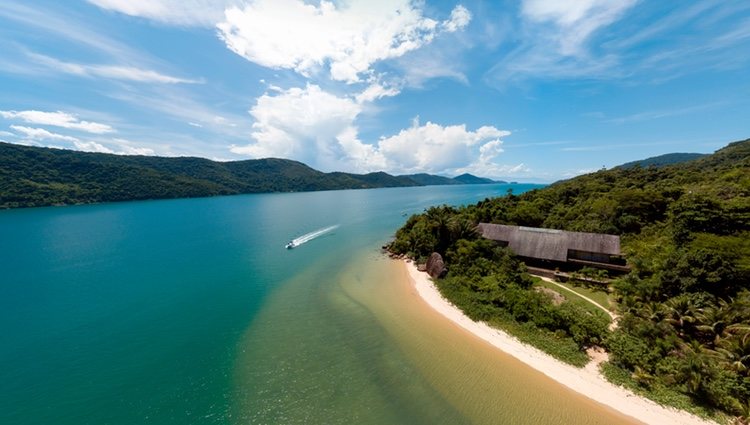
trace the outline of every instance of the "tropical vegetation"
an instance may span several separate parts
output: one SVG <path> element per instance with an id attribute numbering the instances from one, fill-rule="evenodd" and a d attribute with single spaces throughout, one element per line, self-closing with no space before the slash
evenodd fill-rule
<path id="1" fill-rule="evenodd" d="M 572 342 L 579 352 L 590 345 L 601 345 L 609 352 L 611 360 L 604 369 L 609 377 L 665 403 L 706 411 L 723 411 L 747 423 L 750 394 L 750 139 L 730 144 L 714 154 L 683 163 L 657 167 L 629 166 L 596 172 L 516 196 L 512 193 L 465 207 L 434 207 L 409 218 L 390 245 L 391 251 L 421 260 L 435 251 L 444 256 L 449 273 L 436 282 L 441 292 L 473 318 L 500 323 L 507 322 L 550 338 L 537 345 L 552 351 Z M 620 317 L 616 330 L 608 331 L 605 318 L 565 303 L 556 306 L 546 295 L 533 290 L 523 264 L 508 251 L 480 238 L 473 229 L 479 221 L 621 235 L 626 260 L 632 271 L 613 280 L 610 289 Z"/>
<path id="2" fill-rule="evenodd" d="M 395 176 L 382 172 L 355 174 L 339 172 L 323 173 L 296 161 L 273 158 L 241 161 L 219 162 L 202 158 L 182 157 L 130 156 L 15 145 L 0 142 L 0 208 L 28 207 L 153 199 L 196 197 L 266 192 L 282 192 L 415 186 L 440 184 L 493 183 L 470 175 L 462 175 L 460 180 L 425 174 L 410 176 Z"/>

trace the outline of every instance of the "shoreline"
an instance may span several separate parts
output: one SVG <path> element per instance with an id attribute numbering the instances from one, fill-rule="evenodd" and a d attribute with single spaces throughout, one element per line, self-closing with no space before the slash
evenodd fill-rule
<path id="1" fill-rule="evenodd" d="M 500 330 L 493 328 L 482 322 L 474 322 L 459 309 L 443 297 L 427 273 L 418 271 L 416 265 L 408 260 L 401 260 L 406 268 L 412 285 L 422 300 L 438 313 L 479 338 L 570 389 L 610 408 L 647 424 L 664 425 L 717 425 L 717 423 L 677 409 L 665 407 L 609 382 L 598 372 L 598 364 L 595 360 L 580 369 L 562 362 L 534 347 L 522 343 L 512 336 Z"/>

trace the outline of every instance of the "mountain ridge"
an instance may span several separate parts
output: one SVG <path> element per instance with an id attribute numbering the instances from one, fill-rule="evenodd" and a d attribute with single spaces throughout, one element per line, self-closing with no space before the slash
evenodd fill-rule
<path id="1" fill-rule="evenodd" d="M 656 167 L 660 167 L 692 161 L 698 159 L 708 156 L 710 154 L 694 153 L 683 153 L 678 152 L 674 153 L 669 153 L 634 161 L 628 162 L 620 165 L 614 168 L 629 168 L 639 166 L 643 168 L 652 166 Z"/>
<path id="2" fill-rule="evenodd" d="M 269 158 L 222 162 L 196 157 L 169 157 L 130 155 L 119 155 L 25 146 L 0 142 L 0 208 L 32 207 L 137 200 L 211 196 L 253 193 L 284 192 L 417 186 L 449 184 L 474 184 L 436 175 L 422 174 L 395 176 L 381 171 L 364 174 L 337 172 L 324 173 L 298 161 L 278 158 Z M 494 184 L 493 180 L 470 176 L 478 182 Z"/>

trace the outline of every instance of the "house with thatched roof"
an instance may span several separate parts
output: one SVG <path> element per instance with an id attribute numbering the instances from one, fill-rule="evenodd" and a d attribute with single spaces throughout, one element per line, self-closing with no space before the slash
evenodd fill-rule
<path id="1" fill-rule="evenodd" d="M 615 271 L 625 272 L 629 271 L 622 256 L 620 249 L 620 238 L 616 235 L 562 231 L 564 230 L 480 223 L 477 229 L 483 237 L 495 241 L 504 246 L 508 247 L 518 256 L 537 265 L 549 268 L 572 268 L 586 266 L 595 267 Z"/>

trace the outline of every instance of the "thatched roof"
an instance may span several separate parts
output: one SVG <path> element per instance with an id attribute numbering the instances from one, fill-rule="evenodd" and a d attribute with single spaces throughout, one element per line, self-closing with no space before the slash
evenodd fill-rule
<path id="1" fill-rule="evenodd" d="M 564 231 L 560 230 L 480 223 L 478 228 L 483 237 L 492 240 L 506 242 L 511 250 L 517 255 L 525 257 L 565 262 L 568 257 L 568 250 L 575 250 L 610 255 L 621 255 L 619 236 L 614 235 Z"/>

